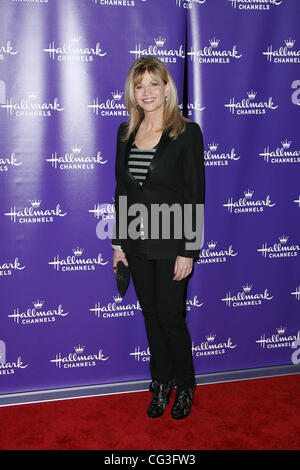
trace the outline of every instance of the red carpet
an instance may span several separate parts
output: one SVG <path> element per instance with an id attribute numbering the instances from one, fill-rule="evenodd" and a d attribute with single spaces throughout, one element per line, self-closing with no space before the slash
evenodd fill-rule
<path id="1" fill-rule="evenodd" d="M 0 408 L 0 450 L 56 450 L 102 449 L 107 450 L 230 450 L 300 450 L 300 375 L 291 376 L 198 386 L 195 395 L 195 404 L 191 414 L 186 420 L 176 421 L 171 418 L 169 406 L 163 417 L 153 420 L 147 417 L 146 410 L 151 397 L 150 392 L 145 392 L 36 404 L 23 405 Z M 170 403 L 172 404 L 175 394 L 174 390 Z"/>

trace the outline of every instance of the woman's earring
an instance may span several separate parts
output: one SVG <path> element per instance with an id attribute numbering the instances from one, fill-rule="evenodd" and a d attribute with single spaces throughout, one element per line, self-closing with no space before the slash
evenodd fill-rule
<path id="1" fill-rule="evenodd" d="M 167 103 L 168 99 L 168 96 L 165 96 L 165 100 Z"/>

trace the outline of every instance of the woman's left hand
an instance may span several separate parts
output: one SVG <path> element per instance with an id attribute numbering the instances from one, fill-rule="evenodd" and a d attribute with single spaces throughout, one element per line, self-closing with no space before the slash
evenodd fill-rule
<path id="1" fill-rule="evenodd" d="M 179 280 L 181 280 L 190 274 L 193 268 L 193 258 L 181 257 L 183 256 L 177 256 L 175 262 L 174 271 L 174 275 L 173 280 L 181 281 Z"/>

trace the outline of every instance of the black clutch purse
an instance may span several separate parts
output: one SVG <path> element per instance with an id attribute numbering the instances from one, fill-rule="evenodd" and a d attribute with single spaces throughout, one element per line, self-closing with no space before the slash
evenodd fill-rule
<path id="1" fill-rule="evenodd" d="M 125 265 L 122 261 L 118 261 L 117 266 L 116 273 L 116 277 L 117 287 L 119 292 L 122 297 L 124 296 L 127 290 L 130 280 L 130 272 L 129 267 Z"/>

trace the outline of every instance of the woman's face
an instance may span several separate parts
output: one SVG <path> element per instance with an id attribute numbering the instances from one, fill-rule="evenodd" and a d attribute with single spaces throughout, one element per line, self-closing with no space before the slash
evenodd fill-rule
<path id="1" fill-rule="evenodd" d="M 163 110 L 165 99 L 169 92 L 169 83 L 165 84 L 163 80 L 159 77 L 153 78 L 147 70 L 143 76 L 142 81 L 136 85 L 135 90 L 135 98 L 138 105 L 143 109 L 145 113 L 152 112 L 156 111 L 160 109 Z"/>

